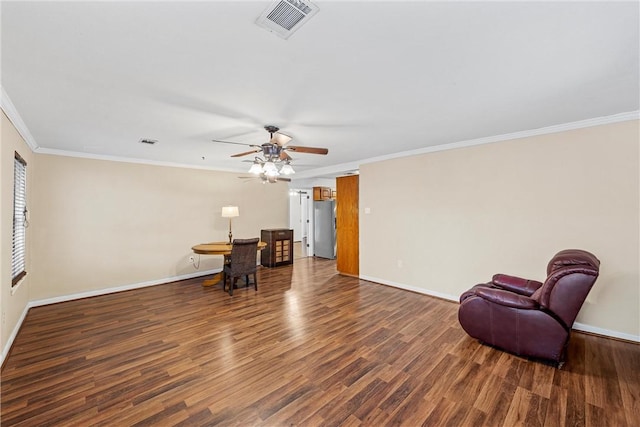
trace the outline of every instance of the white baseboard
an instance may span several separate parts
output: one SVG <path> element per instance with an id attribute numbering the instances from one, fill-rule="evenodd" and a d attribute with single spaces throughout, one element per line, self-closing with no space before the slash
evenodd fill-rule
<path id="1" fill-rule="evenodd" d="M 640 343 L 640 335 L 634 335 L 626 333 L 615 331 L 605 329 L 577 322 L 574 322 L 572 329 L 579 331 L 610 337 L 624 340 L 634 342 Z"/>
<path id="2" fill-rule="evenodd" d="M 223 270 L 219 268 L 205 271 L 200 271 L 183 275 L 143 282 L 91 291 L 45 299 L 30 301 L 25 307 L 21 315 L 0 355 L 0 366 L 2 365 L 11 348 L 25 318 L 30 308 L 68 301 L 119 292 L 146 287 L 159 285 L 218 273 Z"/>
<path id="3" fill-rule="evenodd" d="M 450 301 L 457 302 L 459 301 L 459 296 L 451 295 L 438 292 L 419 287 L 416 287 L 400 283 L 372 277 L 360 275 L 360 279 L 361 279 L 376 283 L 390 286 L 414 292 L 431 296 Z"/>
<path id="4" fill-rule="evenodd" d="M 0 366 L 2 366 L 6 357 L 10 350 L 24 320 L 30 307 L 26 305 L 18 321 L 12 331 L 0 355 Z"/>
<path id="5" fill-rule="evenodd" d="M 205 271 L 150 281 L 80 293 L 45 299 L 32 301 L 27 304 L 22 313 L 7 342 L 0 355 L 0 367 L 3 363 L 30 308 L 78 299 L 102 295 L 145 287 L 159 285 L 218 273 L 222 269 L 214 269 Z M 360 275 L 360 279 L 401 289 L 443 299 L 454 302 L 458 302 L 459 296 L 442 293 L 400 283 L 363 275 Z M 586 332 L 633 342 L 640 342 L 640 336 L 609 330 L 576 322 L 572 325 L 574 330 Z"/>
<path id="6" fill-rule="evenodd" d="M 176 281 L 184 280 L 202 276 L 214 274 L 223 270 L 219 268 L 211 270 L 203 271 L 177 276 L 150 281 L 137 283 L 115 287 L 85 292 L 40 300 L 30 301 L 28 305 L 28 308 L 46 305 L 78 299 L 85 298 L 119 292 L 146 287 L 169 283 Z"/>
<path id="7" fill-rule="evenodd" d="M 362 275 L 361 274 L 360 279 L 376 283 L 390 286 L 402 289 L 455 302 L 459 302 L 459 296 L 441 293 L 422 288 L 386 280 L 368 276 Z M 640 336 L 601 328 L 577 322 L 574 322 L 572 329 L 578 331 L 585 332 L 612 338 L 620 339 L 628 341 L 640 343 Z"/>

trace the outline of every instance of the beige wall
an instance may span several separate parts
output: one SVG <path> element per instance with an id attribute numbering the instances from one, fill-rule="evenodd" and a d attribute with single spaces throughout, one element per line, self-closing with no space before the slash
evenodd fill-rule
<path id="1" fill-rule="evenodd" d="M 0 159 L 2 218 L 0 226 L 0 275 L 2 282 L 0 301 L 3 317 L 0 333 L 0 341 L 3 359 L 29 303 L 36 301 L 61 299 L 107 289 L 139 285 L 221 269 L 222 257 L 201 256 L 197 270 L 188 260 L 193 244 L 227 240 L 228 220 L 219 217 L 222 205 L 238 205 L 241 216 L 233 220 L 234 238 L 258 237 L 262 228 L 288 227 L 288 189 L 285 184 L 267 185 L 238 179 L 238 174 L 47 155 L 33 153 L 3 112 Z M 11 292 L 11 248 L 14 151 L 18 151 L 28 164 L 27 184 L 30 225 L 27 231 L 27 277 Z"/>
<path id="2" fill-rule="evenodd" d="M 193 245 L 204 242 L 227 240 L 228 220 L 220 217 L 221 206 L 239 205 L 240 217 L 233 219 L 234 238 L 259 237 L 261 228 L 288 227 L 288 190 L 286 184 L 269 185 L 241 180 L 233 173 L 188 169 L 45 155 L 38 155 L 34 193 L 35 204 L 32 212 L 34 270 L 30 300 L 37 300 L 188 275 L 197 271 L 188 261 Z M 199 271 L 221 268 L 222 257 L 202 256 Z"/>
<path id="3" fill-rule="evenodd" d="M 474 283 L 487 280 L 497 271 L 541 279 L 549 256 L 562 248 L 576 247 L 591 250 L 602 260 L 601 275 L 577 320 L 587 326 L 631 338 L 640 336 L 639 243 L 640 228 L 638 121 L 621 123 L 362 165 L 360 179 L 360 271 L 363 278 L 454 299 Z M 261 228 L 288 227 L 287 186 L 245 183 L 232 173 L 155 166 L 33 154 L 3 113 L 0 161 L 2 216 L 0 227 L 0 305 L 5 316 L 0 332 L 3 352 L 29 302 L 166 279 L 221 268 L 221 258 L 203 256 L 198 271 L 188 261 L 192 244 L 226 239 L 228 222 L 218 216 L 222 205 L 238 204 L 241 216 L 233 222 L 234 237 L 257 236 Z M 31 223 L 27 233 L 27 277 L 12 295 L 10 272 L 13 182 L 13 153 L 17 150 L 29 164 L 27 181 Z"/>
<path id="4" fill-rule="evenodd" d="M 11 262 L 12 250 L 13 218 L 14 153 L 17 151 L 27 163 L 27 205 L 30 211 L 33 204 L 34 173 L 35 169 L 34 160 L 34 155 L 16 129 L 2 111 L 0 117 L 1 136 L 0 141 L 0 197 L 1 201 L 0 246 L 0 306 L 2 313 L 0 331 L 0 341 L 3 354 L 7 350 L 6 345 L 11 335 L 17 332 L 16 327 L 29 301 L 29 288 L 33 280 L 33 261 L 32 250 L 33 235 L 31 227 L 27 228 L 26 239 L 26 268 L 27 274 L 12 292 Z"/>
<path id="5" fill-rule="evenodd" d="M 601 261 L 601 274 L 576 320 L 594 331 L 609 332 L 631 339 L 640 338 L 639 213 L 639 121 L 619 123 L 380 162 L 360 166 L 360 271 L 363 278 L 454 299 L 474 284 L 489 280 L 494 273 L 501 272 L 544 280 L 546 262 L 556 251 L 567 248 L 582 248 L 593 252 Z"/>

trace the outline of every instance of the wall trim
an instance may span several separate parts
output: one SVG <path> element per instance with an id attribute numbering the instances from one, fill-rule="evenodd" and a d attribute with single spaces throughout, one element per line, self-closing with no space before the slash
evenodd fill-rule
<path id="1" fill-rule="evenodd" d="M 589 333 L 596 335 L 614 338 L 632 342 L 640 343 L 640 335 L 634 335 L 616 331 L 609 330 L 589 325 L 584 324 L 579 322 L 574 322 L 572 329 L 578 331 Z"/>
<path id="2" fill-rule="evenodd" d="M 0 354 L 0 367 L 2 367 L 6 358 L 21 327 L 27 314 L 29 309 L 28 303 L 24 308 L 22 313 L 10 335 L 7 340 L 5 346 Z"/>
<path id="3" fill-rule="evenodd" d="M 18 132 L 22 137 L 33 152 L 37 151 L 38 147 L 37 143 L 24 122 L 5 90 L 4 87 L 0 87 L 0 104 L 3 110 Z"/>
<path id="4" fill-rule="evenodd" d="M 439 298 L 457 303 L 459 300 L 459 296 L 452 295 L 438 292 L 419 287 L 417 287 L 400 283 L 383 279 L 367 276 L 362 274 L 359 278 L 373 283 L 385 285 L 405 290 Z"/>
<path id="5" fill-rule="evenodd" d="M 97 160 L 148 165 L 155 166 L 172 167 L 201 170 L 209 170 L 236 173 L 234 174 L 242 173 L 246 174 L 246 170 L 240 171 L 237 169 L 220 167 L 206 166 L 200 166 L 191 164 L 145 159 L 124 157 L 80 152 L 38 147 L 35 151 L 36 153 L 41 154 Z"/>
<path id="6" fill-rule="evenodd" d="M 387 280 L 364 275 L 360 275 L 360 279 L 375 283 L 389 286 L 422 294 L 458 303 L 459 299 L 459 296 L 441 293 L 422 288 L 399 283 Z M 636 343 L 640 343 L 640 335 L 635 335 L 617 331 L 610 330 L 589 325 L 578 322 L 574 322 L 572 329 L 576 331 L 586 332 L 605 337 L 619 339 Z"/>
<path id="7" fill-rule="evenodd" d="M 39 300 L 30 301 L 25 307 L 8 340 L 0 355 L 0 366 L 2 366 L 8 354 L 30 308 L 79 299 L 153 286 L 219 273 L 222 269 L 218 268 L 210 270 L 132 284 L 73 294 L 57 297 Z M 364 275 L 361 275 L 359 278 L 375 284 L 385 285 L 458 303 L 458 297 L 453 295 L 438 292 L 387 280 Z M 573 330 L 640 343 L 640 336 L 609 330 L 576 322 L 573 324 Z"/>
<path id="8" fill-rule="evenodd" d="M 120 292 L 130 290 L 169 283 L 208 275 L 218 273 L 223 270 L 220 268 L 204 271 L 203 271 L 149 281 L 114 287 L 101 289 L 56 297 L 46 299 L 30 301 L 28 304 L 29 308 L 74 300 Z"/>
<path id="9" fill-rule="evenodd" d="M 364 159 L 357 161 L 297 173 L 292 179 L 294 183 L 299 179 L 310 178 L 321 175 L 339 174 L 341 172 L 358 169 L 360 165 L 394 159 L 436 152 L 487 144 L 509 140 L 512 140 L 579 129 L 640 119 L 640 110 L 617 114 L 555 125 L 505 134 L 448 143 L 425 147 L 417 149 Z"/>
<path id="10" fill-rule="evenodd" d="M 218 273 L 223 270 L 220 268 L 202 271 L 160 279 L 113 287 L 84 292 L 39 300 L 29 301 L 12 331 L 0 356 L 0 366 L 2 366 L 8 354 L 30 308 L 63 302 L 79 299 L 103 295 L 152 286 L 160 285 Z"/>
<path id="11" fill-rule="evenodd" d="M 340 175 L 347 171 L 357 170 L 361 164 L 371 163 L 398 158 L 473 146 L 560 132 L 620 122 L 640 119 L 640 110 L 636 110 L 612 115 L 593 118 L 539 128 L 480 138 L 442 144 L 401 152 L 325 167 L 318 168 L 298 173 L 292 178 L 292 182 L 303 179 L 318 177 L 324 175 Z M 36 153 L 101 160 L 174 167 L 223 171 L 238 173 L 247 172 L 232 168 L 206 167 L 196 165 L 105 155 L 101 155 L 39 147 L 5 90 L 1 87 L 0 105 L 31 149 Z"/>

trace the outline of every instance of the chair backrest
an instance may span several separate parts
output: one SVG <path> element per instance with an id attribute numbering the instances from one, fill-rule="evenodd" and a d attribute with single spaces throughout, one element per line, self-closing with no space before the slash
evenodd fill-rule
<path id="1" fill-rule="evenodd" d="M 591 253 L 580 250 L 564 250 L 555 255 L 548 265 L 548 276 L 543 285 L 530 297 L 538 301 L 541 307 L 553 313 L 561 319 L 568 328 L 572 326 L 579 311 L 599 274 L 599 260 Z"/>
<path id="2" fill-rule="evenodd" d="M 600 262 L 594 255 L 586 251 L 578 249 L 567 249 L 559 252 L 550 260 L 547 266 L 547 276 L 551 275 L 552 272 L 562 267 L 574 265 L 587 265 L 597 269 L 599 268 Z"/>
<path id="3" fill-rule="evenodd" d="M 231 267 L 231 273 L 235 275 L 242 275 L 254 272 L 257 268 L 257 246 L 260 238 L 252 238 L 250 239 L 234 239 L 230 257 Z"/>

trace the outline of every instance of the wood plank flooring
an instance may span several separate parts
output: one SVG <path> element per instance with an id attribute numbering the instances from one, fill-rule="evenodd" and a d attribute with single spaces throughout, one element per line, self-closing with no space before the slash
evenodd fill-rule
<path id="1" fill-rule="evenodd" d="M 335 426 L 430 426 L 640 426 L 640 345 L 573 333 L 568 352 L 568 361 L 562 370 L 515 356 L 482 345 L 467 336 L 457 322 L 457 304 L 336 274 L 334 261 L 309 258 L 296 260 L 293 266 L 259 270 L 259 290 L 240 288 L 231 297 L 217 286 L 204 289 L 196 279 L 31 309 L 1 373 L 1 426 L 21 425 L 108 426 L 148 425 Z"/>

